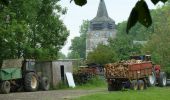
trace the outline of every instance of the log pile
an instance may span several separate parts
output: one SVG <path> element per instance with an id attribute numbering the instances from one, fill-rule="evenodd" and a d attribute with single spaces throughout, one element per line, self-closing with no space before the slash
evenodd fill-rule
<path id="1" fill-rule="evenodd" d="M 88 70 L 86 69 L 82 69 L 80 70 L 76 71 L 78 72 L 74 72 L 73 76 L 76 84 L 79 85 L 85 84 L 91 80 L 95 75 L 95 73 L 93 73 L 93 71 L 89 69 Z"/>
<path id="2" fill-rule="evenodd" d="M 128 74 L 128 69 L 129 71 L 128 67 L 130 64 L 139 63 L 143 62 L 142 61 L 136 60 L 126 60 L 128 61 L 123 61 L 114 63 L 110 63 L 105 65 L 105 74 L 106 78 L 125 78 L 129 76 L 127 76 Z"/>

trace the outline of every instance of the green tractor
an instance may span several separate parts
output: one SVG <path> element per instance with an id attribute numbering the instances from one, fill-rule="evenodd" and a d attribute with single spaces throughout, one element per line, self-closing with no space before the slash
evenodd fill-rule
<path id="1" fill-rule="evenodd" d="M 35 60 L 31 59 L 24 59 L 26 60 L 20 59 L 10 59 L 8 60 L 4 60 L 2 64 L 2 66 L 0 66 L 0 93 L 6 94 L 11 92 L 9 91 L 17 91 L 22 90 L 30 92 L 37 91 L 39 89 L 44 90 L 48 90 L 49 88 L 50 87 L 48 78 L 44 76 L 39 75 L 37 71 L 36 70 L 36 64 Z"/>

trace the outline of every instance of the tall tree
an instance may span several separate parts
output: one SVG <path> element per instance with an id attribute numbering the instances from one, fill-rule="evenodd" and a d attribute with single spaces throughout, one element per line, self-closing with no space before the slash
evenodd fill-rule
<path id="1" fill-rule="evenodd" d="M 162 7 L 158 9 L 153 12 L 154 16 L 154 22 L 153 26 L 154 30 L 151 32 L 153 32 L 151 36 L 151 38 L 148 42 L 148 43 L 143 50 L 145 51 L 143 52 L 145 52 L 149 51 L 152 55 L 152 59 L 154 62 L 162 65 L 162 67 L 169 68 L 170 64 L 170 52 L 169 54 L 170 46 L 169 48 L 170 42 L 170 38 L 169 40 L 170 34 L 170 16 L 169 12 L 170 8 L 170 4 L 168 3 L 167 5 Z"/>
<path id="2" fill-rule="evenodd" d="M 79 37 L 75 37 L 72 41 L 72 46 L 71 44 L 70 50 L 73 52 L 70 52 L 75 54 L 76 52 L 78 54 L 80 58 L 85 58 L 86 56 L 86 35 L 88 31 L 89 25 L 89 21 L 88 20 L 84 20 L 82 25 L 80 27 L 80 36 Z"/>
<path id="3" fill-rule="evenodd" d="M 63 8 L 57 3 L 61 0 L 24 0 L 11 0 L 8 6 L 3 6 L 3 9 L 0 9 L 0 46 L 4 48 L 0 48 L 1 53 L 0 56 L 1 59 L 14 58 L 24 57 L 27 58 L 31 58 L 33 57 L 37 59 L 57 59 L 57 54 L 59 50 L 64 43 L 69 33 L 62 20 L 60 20 L 60 14 L 61 16 L 63 12 Z"/>
<path id="4" fill-rule="evenodd" d="M 96 47 L 98 48 L 95 48 L 91 53 L 90 51 L 87 57 L 87 63 L 95 63 L 103 65 L 107 63 L 113 62 L 117 60 L 117 55 L 114 50 L 110 47 L 102 44 L 100 44 Z"/>

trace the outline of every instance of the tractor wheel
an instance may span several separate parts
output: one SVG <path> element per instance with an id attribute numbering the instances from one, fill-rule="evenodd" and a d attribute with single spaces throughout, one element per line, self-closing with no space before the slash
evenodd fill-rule
<path id="1" fill-rule="evenodd" d="M 145 84 L 143 80 L 138 80 L 138 89 L 140 90 L 144 90 L 145 86 Z"/>
<path id="2" fill-rule="evenodd" d="M 39 83 L 38 80 L 37 75 L 33 72 L 29 72 L 31 73 L 27 73 L 25 76 L 24 83 L 24 87 L 26 91 L 31 92 L 36 91 L 38 88 Z"/>
<path id="3" fill-rule="evenodd" d="M 118 80 L 114 81 L 113 83 L 113 80 L 111 84 L 108 84 L 108 91 L 118 91 L 122 89 L 122 85 L 121 81 Z"/>
<path id="4" fill-rule="evenodd" d="M 3 81 L 1 84 L 0 88 L 1 92 L 1 93 L 6 94 L 8 94 L 10 91 L 10 82 L 8 81 Z"/>
<path id="5" fill-rule="evenodd" d="M 47 77 L 42 77 L 40 81 L 40 89 L 41 89 L 45 91 L 49 90 L 50 86 L 50 85 L 49 81 Z"/>
<path id="6" fill-rule="evenodd" d="M 108 91 L 114 91 L 114 88 L 112 84 L 108 84 Z"/>
<path id="7" fill-rule="evenodd" d="M 122 90 L 123 87 L 121 81 L 117 81 L 114 86 L 115 91 L 118 91 Z"/>
<path id="8" fill-rule="evenodd" d="M 133 80 L 131 83 L 131 89 L 133 90 L 137 90 L 138 88 L 138 84 L 137 80 Z"/>
<path id="9" fill-rule="evenodd" d="M 156 82 L 156 77 L 154 72 L 153 71 L 151 75 L 149 75 L 148 80 L 148 86 L 155 86 Z"/>
<path id="10" fill-rule="evenodd" d="M 163 87 L 167 85 L 167 77 L 165 72 L 160 72 L 160 75 L 158 81 L 159 86 Z"/>

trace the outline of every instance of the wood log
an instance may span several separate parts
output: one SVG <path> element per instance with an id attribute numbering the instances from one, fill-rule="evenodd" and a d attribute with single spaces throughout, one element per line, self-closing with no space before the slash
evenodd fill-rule
<path id="1" fill-rule="evenodd" d="M 105 76 L 107 77 L 114 78 L 112 77 L 117 78 L 115 77 L 119 78 L 118 77 L 124 78 L 128 77 L 128 69 L 129 71 L 128 66 L 131 64 L 138 63 L 142 63 L 142 61 L 138 60 L 126 60 L 128 61 L 123 61 L 114 63 L 110 63 L 105 65 Z"/>

